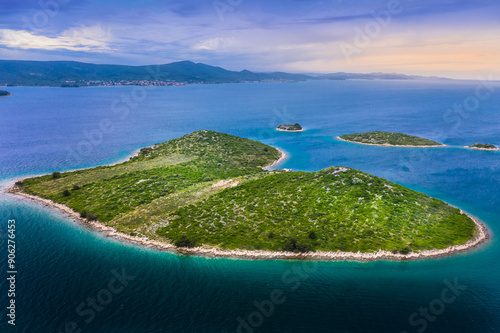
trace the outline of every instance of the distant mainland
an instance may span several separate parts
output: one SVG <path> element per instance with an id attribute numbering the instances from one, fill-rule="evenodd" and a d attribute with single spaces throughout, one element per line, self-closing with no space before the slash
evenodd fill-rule
<path id="1" fill-rule="evenodd" d="M 304 131 L 303 127 L 300 124 L 296 123 L 294 124 L 282 124 L 278 126 L 277 126 L 276 130 L 280 131 L 291 132 L 300 132 Z"/>
<path id="2" fill-rule="evenodd" d="M 464 251 L 477 246 L 488 238 L 487 230 L 477 219 L 442 201 L 372 175 L 346 167 L 331 167 L 315 172 L 287 172 L 283 170 L 268 170 L 269 166 L 283 159 L 285 154 L 278 149 L 260 142 L 212 131 L 202 130 L 143 149 L 129 160 L 120 164 L 70 172 L 55 172 L 48 175 L 20 180 L 10 189 L 11 193 L 22 195 L 65 212 L 111 237 L 182 254 L 260 259 L 356 260 L 360 261 L 425 259 Z"/>
<path id="3" fill-rule="evenodd" d="M 401 133 L 397 133 L 378 131 L 374 131 L 372 132 L 358 133 L 343 135 L 336 138 L 344 141 L 361 144 L 368 145 L 392 147 L 422 147 L 426 148 L 435 147 L 444 147 L 445 145 L 431 140 Z"/>
<path id="4" fill-rule="evenodd" d="M 126 85 L 145 86 L 174 86 L 192 84 L 240 83 L 257 82 L 266 82 L 289 83 L 310 80 L 349 80 L 353 79 L 372 80 L 444 80 L 443 78 L 414 76 L 391 73 L 336 73 L 311 75 L 280 72 L 263 73 L 246 70 L 238 71 L 233 71 L 222 68 L 201 63 L 196 63 L 189 61 L 182 61 L 166 64 L 142 66 L 114 65 L 95 64 L 69 61 L 38 61 L 0 60 L 0 85 L 15 86 L 44 86 L 61 87 L 62 85 L 71 87 L 78 86 L 122 86 Z"/>

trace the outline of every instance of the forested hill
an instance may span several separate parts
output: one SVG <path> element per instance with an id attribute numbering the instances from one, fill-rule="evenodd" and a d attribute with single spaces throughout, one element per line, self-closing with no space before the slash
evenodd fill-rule
<path id="1" fill-rule="evenodd" d="M 335 73 L 323 75 L 316 75 L 294 74 L 281 72 L 265 73 L 252 72 L 247 70 L 233 71 L 222 68 L 189 61 L 183 61 L 160 65 L 136 66 L 96 64 L 68 61 L 34 61 L 0 60 L 0 85 L 18 86 L 51 86 L 62 87 L 125 85 L 173 85 L 205 83 L 275 82 L 295 82 L 309 80 L 347 80 L 352 79 L 377 80 L 406 80 L 433 79 L 428 78 L 396 74 L 374 73 L 369 74 L 351 73 Z"/>
<path id="2" fill-rule="evenodd" d="M 176 62 L 162 65 L 140 66 L 106 65 L 66 61 L 51 61 L 47 62 L 35 61 L 16 61 L 0 60 L 0 85 L 22 85 L 35 86 L 39 85 L 58 86 L 69 82 L 81 85 L 101 85 L 105 83 L 139 84 L 144 81 L 170 83 L 229 83 L 263 81 L 299 81 L 309 79 L 308 75 L 280 73 L 255 73 L 247 70 L 239 71 L 233 71 L 200 63 L 195 63 L 188 61 Z"/>

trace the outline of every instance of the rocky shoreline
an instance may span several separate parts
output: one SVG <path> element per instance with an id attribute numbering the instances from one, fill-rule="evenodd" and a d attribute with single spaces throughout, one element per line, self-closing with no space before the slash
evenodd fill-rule
<path id="1" fill-rule="evenodd" d="M 500 148 L 481 148 L 469 146 L 464 146 L 464 148 L 476 150 L 485 151 L 500 151 Z"/>
<path id="2" fill-rule="evenodd" d="M 275 161 L 271 164 L 262 168 L 265 170 L 268 170 L 273 167 L 277 165 L 286 159 L 288 156 L 285 152 L 280 149 L 276 147 L 273 148 L 277 149 L 281 154 L 281 155 L 279 159 Z"/>
<path id="3" fill-rule="evenodd" d="M 337 251 L 333 252 L 320 251 L 304 253 L 254 250 L 223 250 L 205 246 L 193 248 L 178 248 L 172 244 L 150 239 L 146 237 L 133 236 L 117 231 L 115 228 L 107 226 L 97 221 L 90 221 L 80 217 L 80 215 L 67 206 L 53 202 L 53 201 L 24 193 L 14 184 L 6 191 L 9 193 L 22 196 L 57 210 L 89 227 L 105 236 L 116 240 L 162 251 L 185 255 L 202 256 L 212 258 L 227 258 L 257 260 L 303 260 L 326 261 L 351 261 L 366 262 L 383 260 L 400 261 L 405 261 L 426 259 L 443 257 L 471 250 L 476 248 L 491 238 L 485 225 L 476 218 L 467 214 L 475 223 L 477 227 L 477 234 L 475 238 L 462 245 L 452 246 L 444 249 L 426 250 L 415 253 L 403 254 L 380 250 L 374 253 L 350 252 Z"/>
<path id="4" fill-rule="evenodd" d="M 277 131 L 288 132 L 304 132 L 305 130 L 304 128 L 300 130 L 286 130 L 278 128 L 276 128 Z"/>

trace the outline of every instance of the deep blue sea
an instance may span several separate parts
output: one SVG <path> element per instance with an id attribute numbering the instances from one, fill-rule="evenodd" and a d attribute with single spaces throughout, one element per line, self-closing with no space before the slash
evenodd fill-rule
<path id="1" fill-rule="evenodd" d="M 390 180 L 447 201 L 482 219 L 492 231 L 492 242 L 477 250 L 447 258 L 414 262 L 334 262 L 254 261 L 177 256 L 118 242 L 93 232 L 57 212 L 33 202 L 4 193 L 0 194 L 0 332 L 340 332 L 474 332 L 500 332 L 500 247 L 496 236 L 500 231 L 500 153 L 470 150 L 459 147 L 479 142 L 500 145 L 500 83 L 481 88 L 479 82 L 429 81 L 310 81 L 293 84 L 259 83 L 147 88 L 129 87 L 63 88 L 8 87 L 13 96 L 0 99 L 0 182 L 6 187 L 14 178 L 112 163 L 122 160 L 139 148 L 168 140 L 196 130 L 211 129 L 265 142 L 285 150 L 291 156 L 278 167 L 296 170 L 317 170 L 334 165 L 352 167 Z M 450 145 L 444 148 L 424 149 L 372 147 L 340 142 L 334 138 L 339 135 L 372 130 L 396 131 L 430 138 Z M 7 227 L 9 218 L 16 220 L 16 326 L 8 325 Z M 273 130 L 279 123 L 301 123 L 308 130 L 302 133 L 282 133 Z"/>

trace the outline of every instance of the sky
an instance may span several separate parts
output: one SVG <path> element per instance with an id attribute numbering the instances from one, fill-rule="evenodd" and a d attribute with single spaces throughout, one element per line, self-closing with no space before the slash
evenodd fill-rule
<path id="1" fill-rule="evenodd" d="M 70 60 L 95 63 L 134 65 L 161 64 L 185 60 L 200 62 L 233 70 L 282 71 L 298 73 L 369 72 L 384 72 L 466 79 L 477 79 L 484 77 L 500 78 L 500 1 L 494 0 L 160 0 L 0 0 L 0 59 L 15 60 Z"/>

